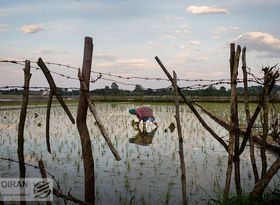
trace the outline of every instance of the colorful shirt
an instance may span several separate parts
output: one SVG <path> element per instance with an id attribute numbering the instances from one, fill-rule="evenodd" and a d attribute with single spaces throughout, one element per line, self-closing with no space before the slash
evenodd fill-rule
<path id="1" fill-rule="evenodd" d="M 140 107 L 135 109 L 137 118 L 140 120 L 143 120 L 145 118 L 154 118 L 152 110 L 150 107 Z"/>

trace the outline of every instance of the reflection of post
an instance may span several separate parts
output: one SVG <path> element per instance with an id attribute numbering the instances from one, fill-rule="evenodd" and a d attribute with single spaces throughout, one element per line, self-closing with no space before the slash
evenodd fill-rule
<path id="1" fill-rule="evenodd" d="M 88 130 L 86 123 L 87 112 L 88 108 L 88 103 L 84 92 L 81 88 L 80 92 L 78 109 L 77 116 L 77 125 L 80 136 L 81 141 L 83 158 L 84 170 L 84 183 L 85 188 L 84 191 L 85 201 L 88 202 L 94 203 L 95 199 L 95 192 L 94 169 L 94 163 L 92 153 L 91 142 Z M 82 71 L 82 75 L 87 86 L 89 89 L 89 84 L 91 68 L 93 47 L 92 38 L 87 37 L 85 38 L 84 51 L 83 64 Z"/>
<path id="2" fill-rule="evenodd" d="M 183 144 L 182 131 L 180 122 L 179 103 L 178 97 L 177 82 L 177 76 L 175 72 L 173 70 L 173 84 L 175 96 L 175 106 L 176 112 L 175 117 L 177 124 L 177 128 L 179 140 L 179 151 L 181 167 L 181 178 L 182 186 L 183 204 L 186 205 L 187 203 L 186 187 L 186 183 L 185 164 L 184 159 Z"/>
<path id="3" fill-rule="evenodd" d="M 26 170 L 24 162 L 24 128 L 26 117 L 27 107 L 29 95 L 29 85 L 31 76 L 30 71 L 30 61 L 25 60 L 27 61 L 25 62 L 24 75 L 24 88 L 22 104 L 20 116 L 20 119 L 18 127 L 18 150 L 17 148 L 19 162 L 20 176 L 21 179 L 24 180 Z M 24 196 L 23 194 L 21 197 L 21 204 L 26 204 Z M 23 187 L 23 191 L 21 188 L 21 194 L 22 192 L 24 193 L 25 191 Z"/>

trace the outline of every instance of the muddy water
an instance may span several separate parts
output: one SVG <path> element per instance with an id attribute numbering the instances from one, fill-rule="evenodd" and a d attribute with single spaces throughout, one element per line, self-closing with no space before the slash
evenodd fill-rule
<path id="1" fill-rule="evenodd" d="M 140 105 L 116 103 L 99 103 L 97 107 L 99 115 L 114 145 L 118 151 L 122 159 L 121 161 L 116 161 L 106 144 L 91 114 L 88 112 L 88 127 L 91 138 L 95 167 L 96 190 L 97 204 L 128 204 L 133 197 L 133 204 L 178 204 L 182 202 L 181 185 L 181 180 L 178 140 L 176 129 L 170 129 L 170 123 L 176 123 L 174 116 L 175 110 L 173 105 L 150 104 L 159 125 L 158 129 L 154 130 L 155 126 L 151 123 L 147 122 L 147 132 L 140 132 L 133 127 L 131 122 L 137 119 L 128 113 L 129 109 Z M 76 125 L 72 125 L 63 110 L 59 107 L 52 108 L 50 130 L 52 154 L 48 154 L 45 139 L 45 123 L 46 107 L 28 109 L 26 122 L 25 137 L 25 161 L 31 164 L 37 165 L 37 160 L 43 159 L 47 170 L 55 175 L 62 189 L 66 194 L 71 188 L 71 194 L 83 200 L 83 185 L 84 179 L 81 144 Z M 220 194 L 224 185 L 227 160 L 227 155 L 222 146 L 205 130 L 186 106 L 180 106 L 184 143 L 184 153 L 186 166 L 187 192 L 190 204 L 207 204 L 210 196 L 215 197 Z M 1 106 L 0 117 L 0 156 L 9 158 L 17 159 L 17 126 L 19 118 L 20 110 L 5 110 Z M 241 178 L 242 188 L 249 193 L 253 185 L 253 175 L 250 162 L 248 149 L 241 155 Z M 18 164 L 1 160 L 0 167 L 0 177 L 18 177 L 19 173 Z M 220 136 L 227 141 L 229 133 L 202 113 L 203 117 L 216 132 Z M 31 167 L 27 167 L 27 177 L 40 177 L 40 171 Z M 279 183 L 279 175 L 274 177 L 270 184 L 271 187 Z M 269 165 L 275 160 L 275 156 L 268 152 Z M 77 110 L 77 106 L 70 106 L 70 110 L 75 117 Z M 63 201 L 54 197 L 55 203 L 63 204 Z M 232 182 L 231 190 L 234 194 L 234 186 Z M 256 161 L 260 166 L 260 157 Z"/>

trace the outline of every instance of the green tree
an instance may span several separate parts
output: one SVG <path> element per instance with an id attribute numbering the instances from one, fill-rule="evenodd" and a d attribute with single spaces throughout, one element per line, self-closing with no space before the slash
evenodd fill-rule
<path id="1" fill-rule="evenodd" d="M 136 85 L 134 91 L 143 91 L 144 90 L 142 86 L 143 85 L 137 84 Z"/>
<path id="2" fill-rule="evenodd" d="M 119 85 L 118 87 L 117 83 L 113 82 L 111 85 L 111 89 L 114 90 L 119 90 Z"/>

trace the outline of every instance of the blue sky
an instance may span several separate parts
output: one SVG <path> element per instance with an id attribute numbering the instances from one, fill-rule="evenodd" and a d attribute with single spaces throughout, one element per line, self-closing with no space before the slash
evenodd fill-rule
<path id="1" fill-rule="evenodd" d="M 82 63 L 84 37 L 89 36 L 94 38 L 94 53 L 92 70 L 102 72 L 120 74 L 126 76 L 161 77 L 165 78 L 164 74 L 155 62 L 154 57 L 158 56 L 170 71 L 175 70 L 179 78 L 195 79 L 199 78 L 210 79 L 220 79 L 229 78 L 229 43 L 233 42 L 247 47 L 247 63 L 255 74 L 259 76 L 262 66 L 273 65 L 280 62 L 280 27 L 279 20 L 280 0 L 274 0 L 205 0 L 199 1 L 173 0 L 60 0 L 0 0 L 0 59 L 23 59 L 36 60 L 41 57 L 46 61 L 68 64 L 79 67 Z M 23 84 L 23 77 L 22 66 L 4 64 L 0 64 L 1 73 L 0 78 L 0 86 Z M 169 86 L 168 82 L 130 80 L 122 82 L 128 83 L 139 84 L 146 88 L 155 88 Z M 47 86 L 47 82 L 40 71 L 31 70 L 33 74 L 31 82 L 31 86 Z M 58 86 L 65 87 L 70 86 L 79 87 L 79 82 L 65 79 L 54 75 Z M 51 70 L 77 77 L 76 70 L 68 70 L 55 66 L 50 66 Z M 112 83 L 100 80 L 90 88 L 103 87 Z M 133 89 L 133 86 L 118 85 L 122 88 Z M 96 74 L 91 76 L 96 79 Z M 187 83 L 181 83 L 182 87 Z"/>

